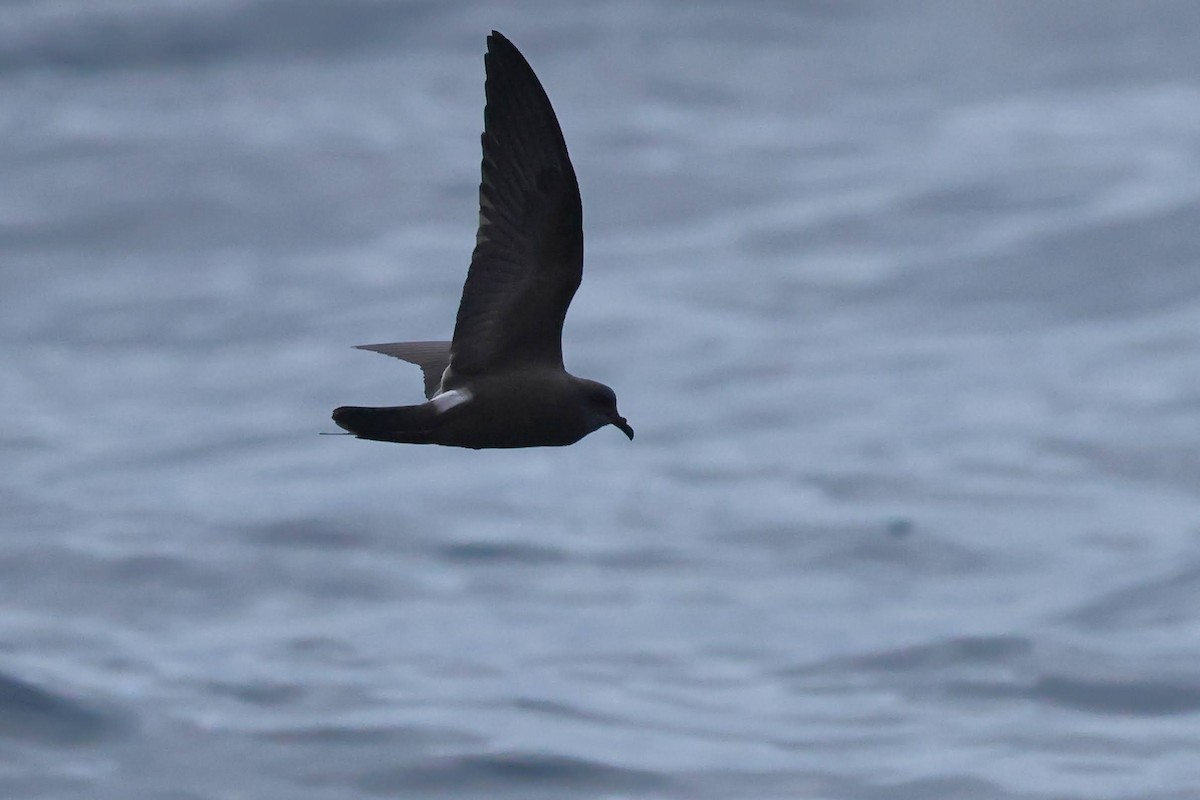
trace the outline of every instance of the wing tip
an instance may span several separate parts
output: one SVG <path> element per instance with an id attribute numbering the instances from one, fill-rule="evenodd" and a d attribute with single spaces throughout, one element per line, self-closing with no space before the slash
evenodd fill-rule
<path id="1" fill-rule="evenodd" d="M 487 38 L 487 51 L 485 57 L 485 61 L 491 58 L 498 58 L 505 61 L 515 56 L 520 62 L 528 63 L 521 52 L 511 40 L 499 31 L 493 30 Z"/>

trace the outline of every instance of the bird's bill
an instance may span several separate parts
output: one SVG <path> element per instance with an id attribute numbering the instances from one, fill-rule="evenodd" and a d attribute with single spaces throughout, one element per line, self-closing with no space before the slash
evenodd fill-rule
<path id="1" fill-rule="evenodd" d="M 634 438 L 634 431 L 625 418 L 617 416 L 611 424 L 618 428 L 632 441 Z"/>

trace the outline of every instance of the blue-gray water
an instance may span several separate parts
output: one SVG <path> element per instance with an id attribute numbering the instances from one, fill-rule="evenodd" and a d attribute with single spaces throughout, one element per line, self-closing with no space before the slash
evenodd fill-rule
<path id="1" fill-rule="evenodd" d="M 0 797 L 36 800 L 333 800 L 383 797 L 944 800 L 1198 798 L 1200 791 L 1200 5 L 1181 2 L 522 2 L 509 5 L 357 0 L 62 0 L 3 4 L 0 32 Z M 584 192 L 588 260 L 565 333 L 568 368 L 613 385 L 638 439 L 607 428 L 569 448 L 481 453 L 320 437 L 336 404 L 393 404 L 421 399 L 419 371 L 351 344 L 448 336 L 474 236 L 485 33 L 505 31 L 539 71 L 562 121 Z"/>

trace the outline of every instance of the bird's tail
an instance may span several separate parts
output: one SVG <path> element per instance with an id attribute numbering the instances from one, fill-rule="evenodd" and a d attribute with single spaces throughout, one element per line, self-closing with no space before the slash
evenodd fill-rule
<path id="1" fill-rule="evenodd" d="M 407 406 L 387 407 L 360 407 L 346 406 L 335 409 L 331 417 L 337 425 L 362 439 L 406 443 L 429 443 L 434 433 L 437 414 L 436 408 L 429 404 Z"/>

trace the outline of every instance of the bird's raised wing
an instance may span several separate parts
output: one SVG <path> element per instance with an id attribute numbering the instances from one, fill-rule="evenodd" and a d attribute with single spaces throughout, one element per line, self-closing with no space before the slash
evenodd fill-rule
<path id="1" fill-rule="evenodd" d="M 452 374 L 466 376 L 497 368 L 524 364 L 562 367 L 561 335 L 565 313 L 581 280 L 583 253 L 582 210 L 577 181 L 555 113 L 539 80 L 517 48 L 495 30 L 488 39 L 485 92 L 486 99 L 478 236 L 456 321 L 451 352 Z"/>

